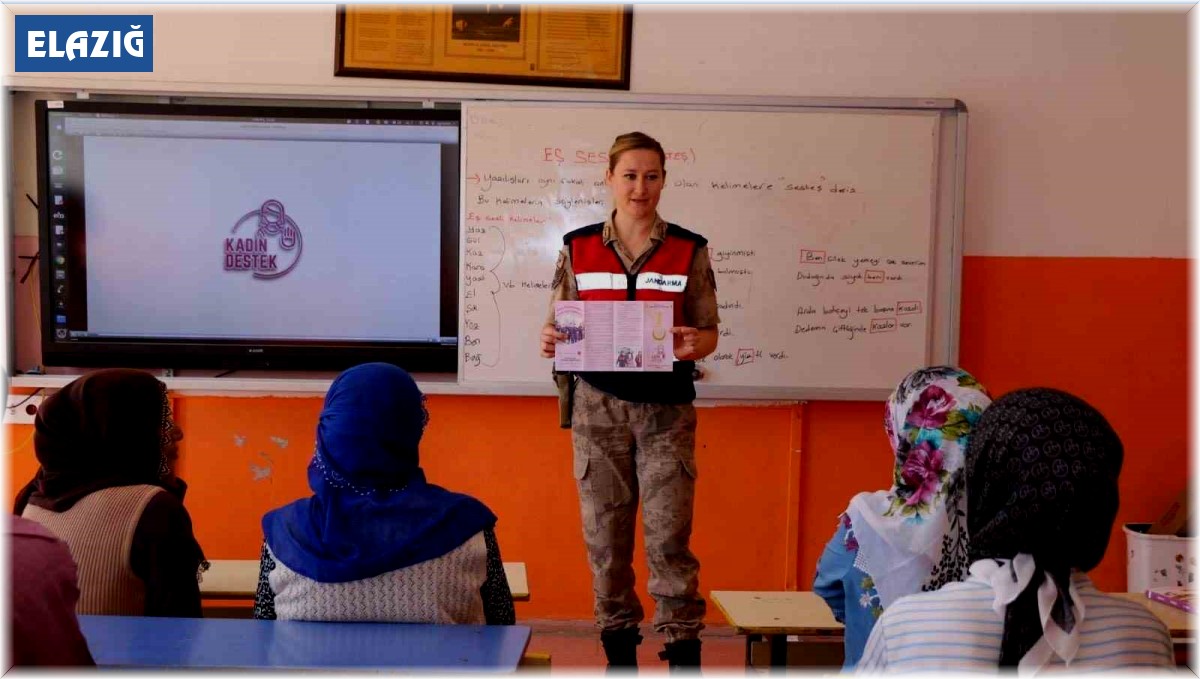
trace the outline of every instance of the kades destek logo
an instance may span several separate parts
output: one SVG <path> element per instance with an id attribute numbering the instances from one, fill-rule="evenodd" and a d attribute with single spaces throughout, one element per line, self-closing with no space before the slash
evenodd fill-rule
<path id="1" fill-rule="evenodd" d="M 274 279 L 282 277 L 294 269 L 300 260 L 303 247 L 302 235 L 295 221 L 288 215 L 282 202 L 275 199 L 268 199 L 258 208 L 247 213 L 237 220 L 231 231 L 232 236 L 224 239 L 224 270 L 229 271 L 250 271 L 255 279 Z"/>

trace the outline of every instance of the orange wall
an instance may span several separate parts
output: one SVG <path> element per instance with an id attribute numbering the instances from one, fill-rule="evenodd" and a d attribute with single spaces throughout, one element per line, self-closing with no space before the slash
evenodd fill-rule
<path id="1" fill-rule="evenodd" d="M 1188 437 L 1187 260 L 1153 259 L 965 257 L 964 262 L 960 361 L 997 395 L 1021 386 L 1055 386 L 1079 393 L 1106 414 L 1126 445 L 1121 506 L 1109 554 L 1094 574 L 1101 588 L 1124 589 L 1125 572 L 1122 522 L 1154 520 L 1183 486 L 1186 478 Z M 890 480 L 890 454 L 882 431 L 880 402 L 815 402 L 796 407 L 700 408 L 697 458 L 700 470 L 694 547 L 702 562 L 702 589 L 781 589 L 793 579 L 807 589 L 817 559 L 838 514 L 854 492 L 886 487 Z M 517 610 L 521 617 L 589 618 L 591 612 L 590 583 L 581 539 L 568 432 L 558 429 L 556 405 L 550 398 L 430 396 L 431 423 L 421 452 L 429 480 L 482 498 L 500 517 L 498 533 L 505 560 L 527 562 L 533 596 Z M 258 521 L 264 511 L 306 493 L 305 473 L 321 399 L 188 397 L 177 400 L 176 409 L 184 434 L 181 472 L 191 485 L 187 499 L 200 541 L 210 558 L 257 558 L 261 537 Z M 28 444 L 11 456 L 13 483 L 28 479 L 36 466 Z M 9 448 L 27 440 L 29 426 L 9 426 Z M 649 610 L 644 568 L 639 567 L 639 587 Z"/>
<path id="2" fill-rule="evenodd" d="M 1024 386 L 1052 386 L 1077 393 L 1104 413 L 1126 445 L 1121 481 L 1121 504 L 1106 558 L 1092 574 L 1101 589 L 1125 589 L 1125 542 L 1120 527 L 1124 522 L 1153 521 L 1163 512 L 1188 480 L 1188 260 L 1170 259 L 964 257 L 961 304 L 960 363 L 996 395 Z M 807 409 L 801 527 L 800 582 L 808 583 L 836 513 L 855 491 L 886 486 L 890 481 L 878 403 L 812 403 Z"/>

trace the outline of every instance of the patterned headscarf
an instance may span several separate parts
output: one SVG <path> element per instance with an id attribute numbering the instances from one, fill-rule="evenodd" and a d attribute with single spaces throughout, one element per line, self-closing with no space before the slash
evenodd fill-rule
<path id="1" fill-rule="evenodd" d="M 885 404 L 884 427 L 895 456 L 893 484 L 889 490 L 857 494 L 845 512 L 854 527 L 858 545 L 855 566 L 871 577 L 883 609 L 899 597 L 922 590 L 931 590 L 963 578 L 968 564 L 967 543 L 963 522 L 965 510 L 963 475 L 965 452 L 972 429 L 991 401 L 985 388 L 968 373 L 955 367 L 938 366 L 916 370 L 903 379 Z"/>
<path id="2" fill-rule="evenodd" d="M 496 524 L 496 517 L 480 500 L 427 483 L 420 465 L 419 444 L 428 420 L 425 399 L 412 377 L 400 367 L 384 363 L 369 363 L 353 367 L 340 374 L 331 385 L 318 421 L 316 449 L 307 472 L 313 495 L 268 512 L 261 520 L 266 541 L 277 558 L 292 570 L 319 582 L 345 582 L 372 577 L 447 554 L 477 533 Z"/>
<path id="3" fill-rule="evenodd" d="M 971 561 L 990 560 L 972 566 L 973 575 L 981 564 L 996 579 L 997 607 L 1004 605 L 1005 623 L 1000 666 L 1036 667 L 1048 662 L 1052 652 L 1069 661 L 1078 647 L 1078 631 L 1084 612 L 1070 585 L 1070 570 L 1087 571 L 1097 566 L 1105 553 L 1118 506 L 1118 479 L 1123 459 L 1123 444 L 1103 415 L 1080 398 L 1056 389 L 1037 388 L 1014 391 L 997 400 L 982 417 L 970 444 L 967 466 L 969 549 Z M 1002 590 L 1011 590 L 1008 601 L 1001 601 Z M 1005 565 L 998 573 L 992 562 Z"/>
<path id="4" fill-rule="evenodd" d="M 129 369 L 101 369 L 77 378 L 44 400 L 35 417 L 34 446 L 39 468 L 34 477 L 16 496 L 13 514 L 21 515 L 28 503 L 55 512 L 66 511 L 82 498 L 104 488 L 143 484 L 160 486 L 182 502 L 187 485 L 172 473 L 166 450 L 174 441 L 172 435 L 175 427 L 165 384 L 147 372 Z M 199 573 L 209 568 L 203 552 L 188 529 L 190 540 L 178 545 L 179 553 L 171 558 L 193 560 Z"/>
<path id="5" fill-rule="evenodd" d="M 20 514 L 27 501 L 55 512 L 65 511 L 83 496 L 107 487 L 140 484 L 159 485 L 181 497 L 186 486 L 172 478 L 164 450 L 171 442 L 173 423 L 165 384 L 145 371 L 125 369 L 105 369 L 92 372 L 76 379 L 44 400 L 35 417 L 34 449 L 40 465 L 35 478 L 18 493 L 13 513 Z"/>

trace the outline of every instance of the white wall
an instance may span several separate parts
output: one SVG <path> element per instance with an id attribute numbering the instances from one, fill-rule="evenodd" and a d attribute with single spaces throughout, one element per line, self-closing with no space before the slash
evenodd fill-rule
<path id="1" fill-rule="evenodd" d="M 1187 257 L 1187 7 L 1123 10 L 1116 8 L 1051 10 L 976 6 L 966 10 L 807 6 L 762 9 L 664 6 L 635 7 L 631 91 L 642 93 L 814 96 L 955 97 L 971 110 L 967 175 L 966 254 L 996 256 Z M 11 50 L 3 50 L 6 86 L 18 88 L 138 92 L 261 94 L 376 99 L 419 91 L 526 92 L 539 90 L 333 77 L 334 5 L 8 5 L 16 13 L 151 13 L 155 15 L 155 73 L 146 74 L 14 74 Z M 14 19 L 7 14 L 4 28 L 11 39 Z M 32 170 L 15 157 L 17 173 Z"/>

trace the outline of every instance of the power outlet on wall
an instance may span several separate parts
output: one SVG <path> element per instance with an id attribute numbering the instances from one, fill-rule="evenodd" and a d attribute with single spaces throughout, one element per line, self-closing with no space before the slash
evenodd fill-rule
<path id="1" fill-rule="evenodd" d="M 3 424 L 32 424 L 37 411 L 43 399 L 42 395 L 16 394 L 9 394 L 3 418 Z"/>

